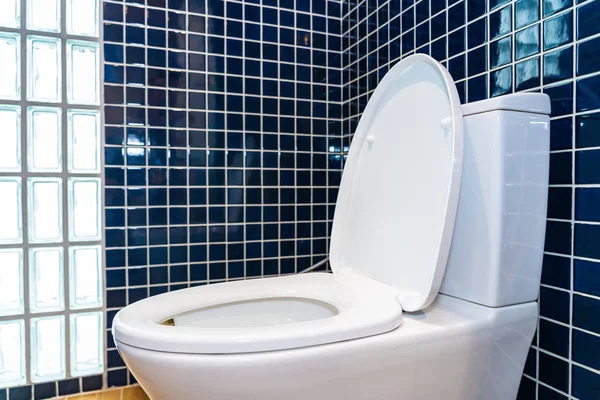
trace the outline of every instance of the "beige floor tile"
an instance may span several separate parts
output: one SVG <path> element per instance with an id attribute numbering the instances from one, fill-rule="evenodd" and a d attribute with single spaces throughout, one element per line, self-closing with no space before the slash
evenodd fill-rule
<path id="1" fill-rule="evenodd" d="M 149 397 L 147 395 L 140 386 L 135 386 L 137 387 L 132 387 L 124 388 L 123 391 L 123 400 L 149 400 Z"/>

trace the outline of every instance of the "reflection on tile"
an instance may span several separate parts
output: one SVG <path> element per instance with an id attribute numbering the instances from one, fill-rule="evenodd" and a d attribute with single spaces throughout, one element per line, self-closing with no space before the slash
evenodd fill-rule
<path id="1" fill-rule="evenodd" d="M 573 76 L 573 47 L 569 47 L 567 48 L 548 53 L 544 55 L 544 69 L 543 73 L 544 79 L 544 84 L 550 84 L 562 80 L 570 78 Z"/>
<path id="2" fill-rule="evenodd" d="M 530 89 L 536 87 L 540 85 L 540 59 L 541 58 L 537 57 L 532 59 L 521 62 L 516 64 L 515 69 L 515 90 L 518 91 Z"/>
<path id="3" fill-rule="evenodd" d="M 490 93 L 491 97 L 494 97 L 506 94 L 512 92 L 512 67 L 507 67 L 500 70 L 495 71 L 490 74 Z"/>
<path id="4" fill-rule="evenodd" d="M 518 32 L 515 35 L 515 59 L 518 60 L 530 55 L 537 53 L 540 49 L 539 36 L 539 24 L 531 27 Z"/>
<path id="5" fill-rule="evenodd" d="M 582 75 L 596 72 L 600 70 L 600 37 L 577 44 L 577 75 Z"/>
<path id="6" fill-rule="evenodd" d="M 493 39 L 497 37 L 501 36 L 511 31 L 512 25 L 512 6 L 508 5 L 500 10 L 496 11 L 490 15 L 489 19 L 490 31 L 490 38 Z"/>
<path id="7" fill-rule="evenodd" d="M 574 0 L 544 0 L 543 5 L 543 13 L 545 18 L 550 15 L 563 10 L 567 8 L 572 6 Z"/>
<path id="8" fill-rule="evenodd" d="M 576 121 L 576 148 L 595 147 L 600 146 L 600 135 L 597 134 L 600 132 L 600 113 L 593 113 L 577 116 Z"/>
<path id="9" fill-rule="evenodd" d="M 508 2 L 510 0 L 489 0 L 489 6 L 490 10 L 495 8 L 499 6 Z"/>
<path id="10" fill-rule="evenodd" d="M 490 43 L 490 68 L 494 68 L 510 63 L 512 58 L 512 38 L 513 37 L 509 36 L 504 38 Z"/>
<path id="11" fill-rule="evenodd" d="M 536 21 L 539 20 L 539 4 L 538 0 L 518 0 L 515 4 L 515 28 L 519 29 Z"/>
<path id="12" fill-rule="evenodd" d="M 572 12 L 569 12 L 545 21 L 543 26 L 544 50 L 548 50 L 572 41 Z"/>

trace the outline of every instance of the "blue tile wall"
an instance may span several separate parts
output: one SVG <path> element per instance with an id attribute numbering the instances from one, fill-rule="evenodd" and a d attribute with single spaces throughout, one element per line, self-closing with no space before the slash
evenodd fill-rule
<path id="1" fill-rule="evenodd" d="M 226 0 L 104 0 L 105 148 L 106 293 L 108 350 L 107 355 L 107 386 L 120 386 L 135 383 L 116 350 L 109 329 L 114 314 L 124 306 L 152 295 L 203 284 L 299 272 L 327 258 L 328 239 L 341 171 L 342 95 L 341 2 L 321 0 Z"/>
<path id="2" fill-rule="evenodd" d="M 352 135 L 369 97 L 389 68 L 400 59 L 414 53 L 427 53 L 445 65 L 455 80 L 463 103 L 520 91 L 541 91 L 550 95 L 552 103 L 549 207 L 540 304 L 541 316 L 537 334 L 530 351 L 519 394 L 521 400 L 569 399 L 600 400 L 600 302 L 600 124 L 600 1 L 554 0 L 351 0 L 344 3 L 342 14 L 343 49 L 343 151 L 348 150 Z"/>

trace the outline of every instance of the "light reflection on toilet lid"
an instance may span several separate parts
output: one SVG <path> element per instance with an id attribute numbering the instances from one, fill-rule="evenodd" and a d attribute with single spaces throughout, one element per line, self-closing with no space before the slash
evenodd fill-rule
<path id="1" fill-rule="evenodd" d="M 463 138 L 462 111 L 456 87 L 448 72 L 430 56 L 416 55 L 402 60 L 389 71 L 372 95 L 358 125 L 346 162 L 338 197 L 332 231 L 330 261 L 334 272 L 349 270 L 400 289 L 399 301 L 405 311 L 416 311 L 427 307 L 435 298 L 441 285 L 451 244 L 459 194 L 462 162 Z"/>

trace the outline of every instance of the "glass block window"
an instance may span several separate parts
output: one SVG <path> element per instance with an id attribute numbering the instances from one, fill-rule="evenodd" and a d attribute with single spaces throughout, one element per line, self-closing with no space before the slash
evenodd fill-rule
<path id="1" fill-rule="evenodd" d="M 96 374 L 104 370 L 102 252 L 102 213 L 99 15 L 99 0 L 0 0 L 0 388 Z"/>

